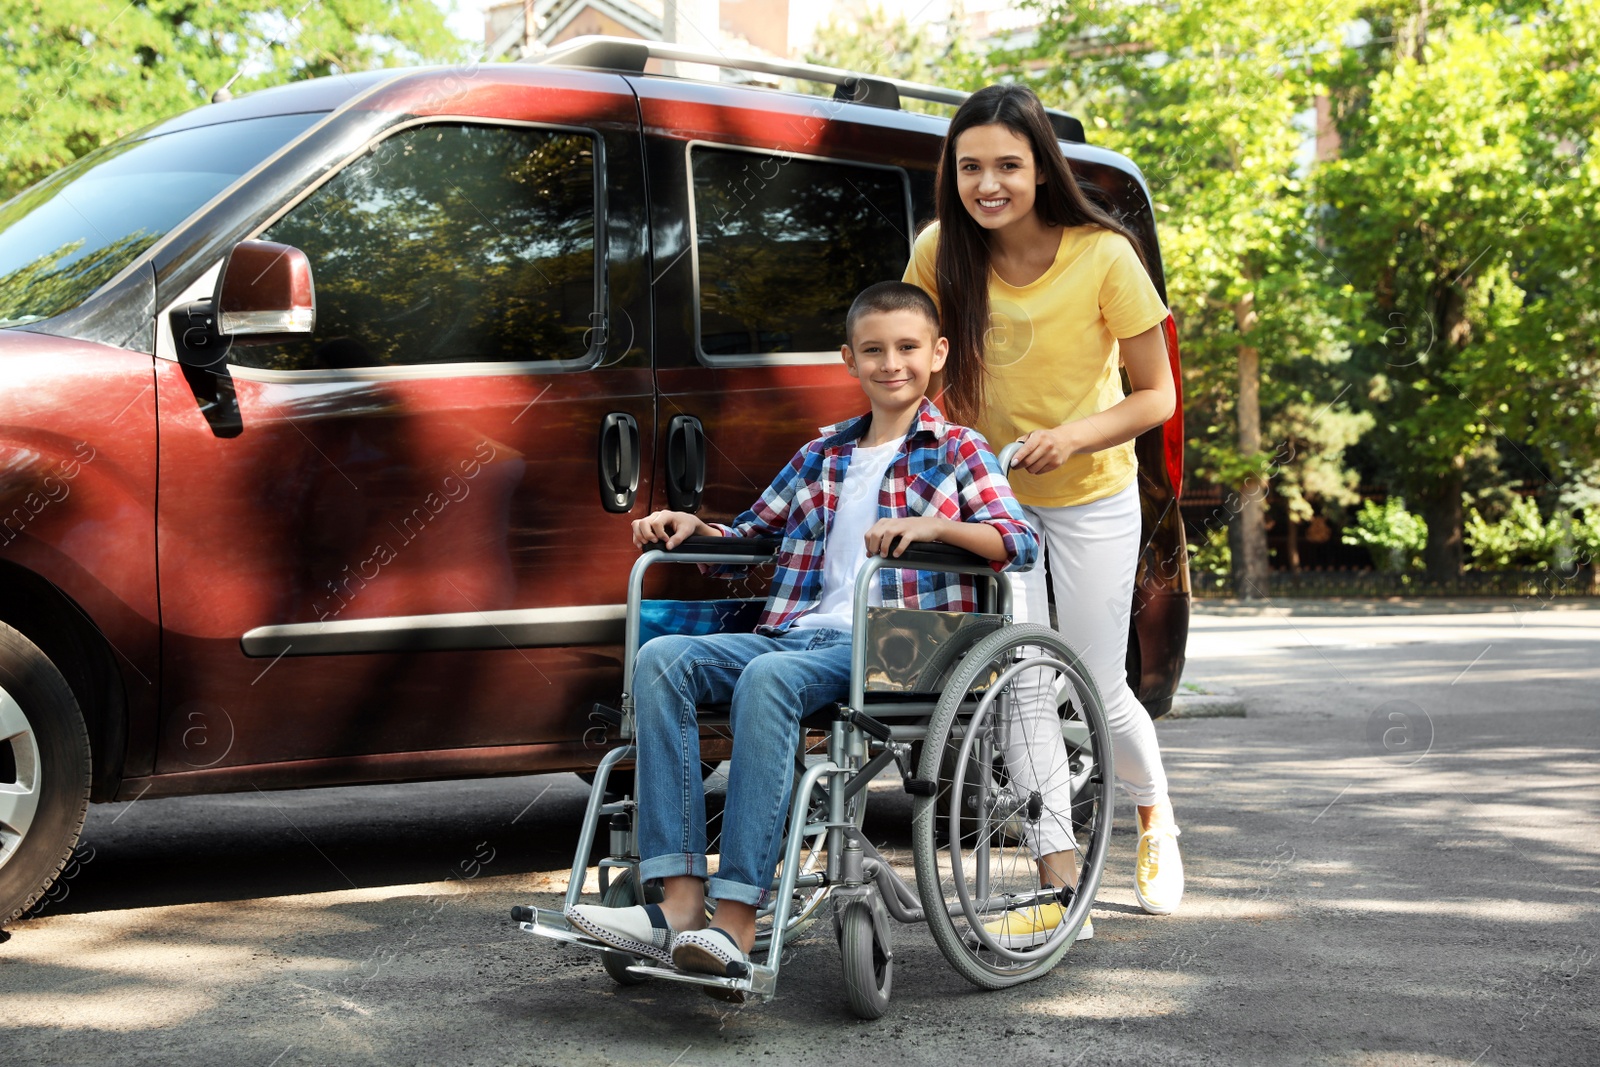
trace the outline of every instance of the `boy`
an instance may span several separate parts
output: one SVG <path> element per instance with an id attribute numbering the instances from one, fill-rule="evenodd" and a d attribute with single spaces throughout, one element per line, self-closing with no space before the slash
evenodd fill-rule
<path id="1" fill-rule="evenodd" d="M 842 359 L 872 405 L 869 414 L 831 428 L 800 450 L 752 508 L 729 525 L 705 523 L 692 514 L 662 511 L 634 522 L 634 542 L 675 547 L 690 535 L 782 536 L 771 593 L 755 633 L 660 637 L 642 646 L 635 667 L 640 878 L 664 882 L 662 903 L 621 909 L 579 905 L 566 912 L 571 925 L 614 947 L 691 971 L 729 977 L 746 975 L 758 908 L 767 900 L 783 840 L 792 784 L 790 770 L 804 716 L 848 695 L 853 580 L 869 554 L 896 558 L 912 542 L 938 540 L 991 559 L 996 570 L 1032 567 L 1039 546 L 992 453 L 972 430 L 947 424 L 925 395 L 931 377 L 943 367 L 948 349 L 932 299 L 916 285 L 884 281 L 861 292 L 848 313 Z M 696 703 L 731 701 L 732 750 L 719 870 L 708 886 L 718 903 L 713 928 L 706 925 L 707 843 Z M 926 609 L 971 610 L 977 605 L 971 577 L 883 569 L 871 603 Z"/>

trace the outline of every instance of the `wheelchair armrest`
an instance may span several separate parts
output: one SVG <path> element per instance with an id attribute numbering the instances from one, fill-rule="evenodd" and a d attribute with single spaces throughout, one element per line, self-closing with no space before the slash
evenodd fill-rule
<path id="1" fill-rule="evenodd" d="M 776 553 L 780 542 L 772 538 L 745 538 L 693 535 L 674 549 L 669 550 L 660 545 L 650 545 L 647 550 L 659 550 L 675 556 L 718 555 L 743 557 L 754 563 L 770 560 Z M 937 542 L 918 542 L 907 547 L 902 556 L 886 561 L 886 565 L 912 568 L 920 564 L 989 567 L 992 561 L 960 547 Z"/>
<path id="2" fill-rule="evenodd" d="M 962 548 L 940 542 L 917 542 L 907 547 L 902 555 L 885 561 L 885 567 L 898 566 L 913 568 L 921 564 L 944 565 L 964 565 L 982 567 L 991 567 L 991 561 L 982 556 Z"/>
<path id="3" fill-rule="evenodd" d="M 752 538 L 692 535 L 674 549 L 668 550 L 662 545 L 649 545 L 646 550 L 659 550 L 677 556 L 714 555 L 747 557 L 753 564 L 765 561 L 775 556 L 779 542 L 770 538 Z"/>

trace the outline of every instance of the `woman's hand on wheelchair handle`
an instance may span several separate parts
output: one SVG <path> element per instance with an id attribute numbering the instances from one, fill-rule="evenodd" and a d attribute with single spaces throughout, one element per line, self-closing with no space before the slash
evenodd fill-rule
<path id="1" fill-rule="evenodd" d="M 1012 460 L 1012 468 L 1024 470 L 1032 474 L 1044 474 L 1056 470 L 1069 458 L 1077 453 L 1078 449 L 1069 426 L 1061 426 L 1050 429 L 1035 430 L 1018 439 L 1022 446 Z"/>
<path id="2" fill-rule="evenodd" d="M 692 514 L 663 510 L 634 521 L 632 525 L 633 539 L 636 547 L 642 549 L 648 545 L 663 544 L 666 549 L 674 549 L 689 537 L 698 534 L 718 536 L 719 532 Z"/>

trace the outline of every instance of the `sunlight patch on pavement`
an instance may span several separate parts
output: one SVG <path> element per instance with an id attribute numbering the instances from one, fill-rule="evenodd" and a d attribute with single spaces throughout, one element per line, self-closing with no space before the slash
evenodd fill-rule
<path id="1" fill-rule="evenodd" d="M 1127 990 L 1127 992 L 1076 992 L 1069 996 L 1036 997 L 1029 1010 L 1045 1015 L 1074 1020 L 1117 1020 L 1167 1015 L 1187 1012 L 1193 1007 L 1192 998 L 1184 995 L 1200 984 L 1199 978 L 1174 970 L 1115 968 L 1096 968 L 1096 984 L 1111 989 Z M 1074 962 L 1069 954 L 1068 965 Z"/>
<path id="2" fill-rule="evenodd" d="M 46 1029 L 86 1029 L 111 1031 L 156 1030 L 181 1025 L 215 1006 L 214 998 L 196 992 L 164 989 L 158 994 L 143 986 L 75 995 L 64 991 L 30 995 L 0 995 L 0 1014 L 8 1028 L 30 1026 Z"/>
<path id="3" fill-rule="evenodd" d="M 1426 900 L 1391 900 L 1364 898 L 1339 898 L 1318 900 L 1317 907 L 1333 911 L 1386 915 L 1456 916 L 1461 918 L 1497 923 L 1547 924 L 1555 922 L 1589 923 L 1593 921 L 1595 910 L 1593 904 L 1565 904 L 1541 901 L 1515 900 L 1451 900 L 1434 897 Z"/>

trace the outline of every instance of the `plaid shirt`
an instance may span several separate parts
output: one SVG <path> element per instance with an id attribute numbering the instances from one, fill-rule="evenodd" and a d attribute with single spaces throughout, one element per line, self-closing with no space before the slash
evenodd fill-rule
<path id="1" fill-rule="evenodd" d="M 924 398 L 912 426 L 885 475 L 878 497 L 878 517 L 935 516 L 955 521 L 988 523 L 1001 533 L 1007 558 L 992 563 L 995 570 L 1026 570 L 1034 564 L 1040 547 L 993 454 L 976 431 L 946 423 L 936 407 Z M 826 541 L 856 443 L 869 428 L 870 414 L 820 430 L 824 434 L 801 449 L 750 509 L 736 518 L 732 525 L 710 524 L 726 537 L 781 537 L 771 591 L 757 630 L 781 631 L 818 606 L 821 599 Z M 883 567 L 880 571 L 884 606 L 969 612 L 977 608 L 975 584 L 971 576 Z M 741 567 L 710 568 L 713 573 L 738 574 Z"/>

